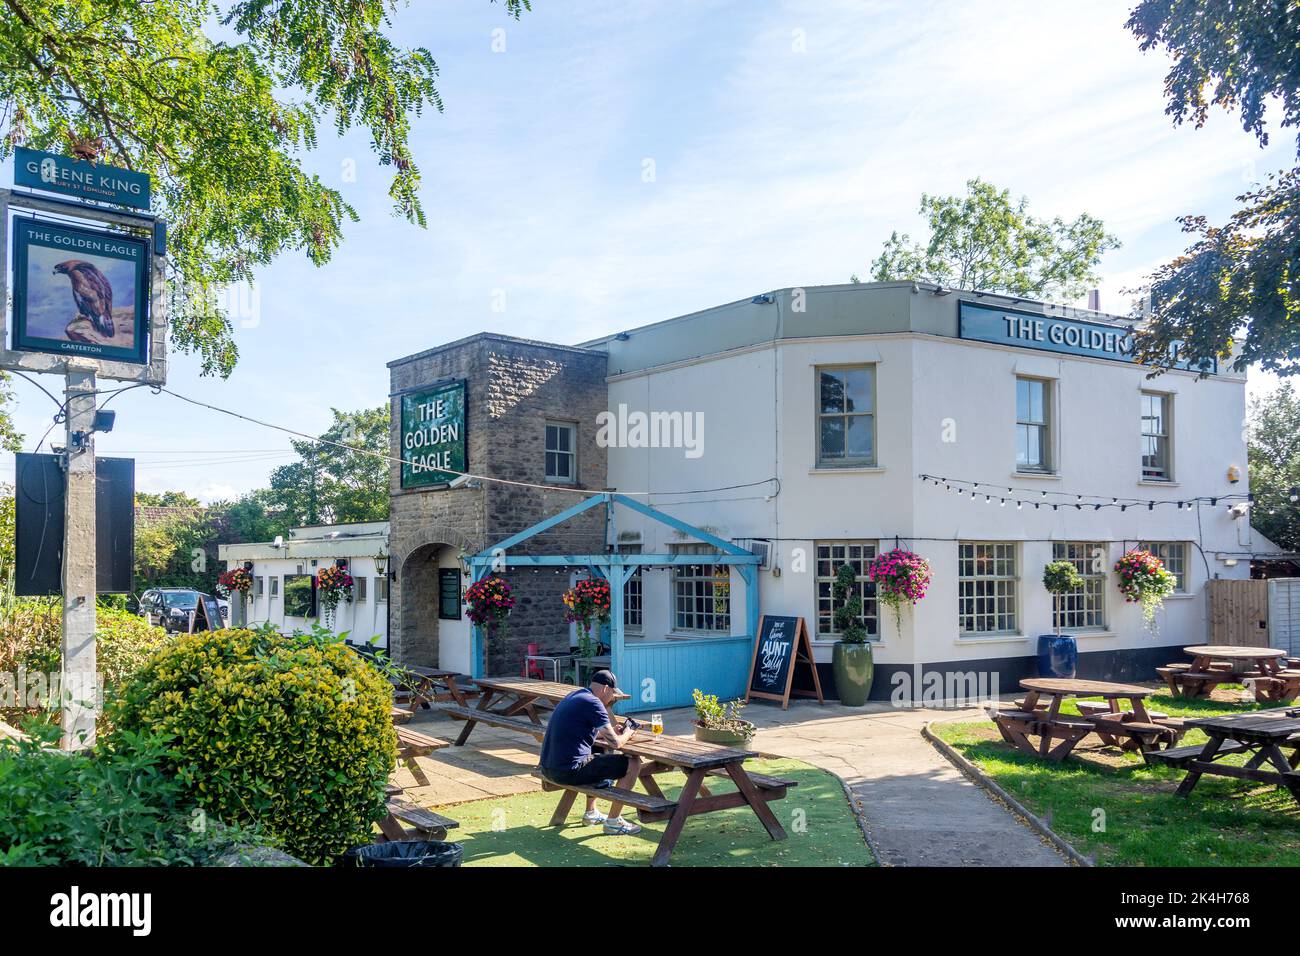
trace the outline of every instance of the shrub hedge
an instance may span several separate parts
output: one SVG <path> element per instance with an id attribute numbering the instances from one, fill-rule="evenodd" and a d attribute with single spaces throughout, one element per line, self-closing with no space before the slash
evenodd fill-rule
<path id="1" fill-rule="evenodd" d="M 285 636 L 267 629 L 232 629 L 184 635 L 158 653 L 124 686 L 110 708 L 109 748 L 122 733 L 158 734 L 171 740 L 173 770 L 199 805 L 225 823 L 256 824 L 294 856 L 312 863 L 328 862 L 355 845 L 372 842 L 372 827 L 385 815 L 385 786 L 396 759 L 396 737 L 391 718 L 391 686 L 378 672 L 341 643 L 312 635 Z"/>

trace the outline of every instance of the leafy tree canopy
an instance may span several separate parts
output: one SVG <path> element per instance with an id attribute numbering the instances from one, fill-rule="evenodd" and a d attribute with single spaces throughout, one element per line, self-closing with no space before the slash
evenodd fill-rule
<path id="1" fill-rule="evenodd" d="M 385 520 L 388 514 L 389 464 L 385 456 L 389 453 L 389 411 L 387 405 L 351 413 L 332 409 L 334 421 L 320 437 L 322 442 L 296 440 L 291 443 L 301 460 L 278 468 L 271 475 L 270 496 L 287 526 Z"/>
<path id="2" fill-rule="evenodd" d="M 908 235 L 894 232 L 870 267 L 872 281 L 912 280 L 933 282 L 950 288 L 1004 293 L 1031 298 L 1075 299 L 1099 281 L 1095 269 L 1105 251 L 1119 247 L 1118 239 L 1106 233 L 1101 221 L 1085 213 L 1068 223 L 1058 217 L 1048 221 L 1030 216 L 1025 198 L 1014 201 L 1009 192 L 977 178 L 968 181 L 965 196 L 921 196 L 920 211 L 928 221 L 930 240 L 915 244 Z"/>
<path id="3" fill-rule="evenodd" d="M 1184 358 L 1216 356 L 1240 371 L 1255 362 L 1286 377 L 1300 371 L 1300 169 L 1296 167 L 1269 177 L 1263 184 L 1237 197 L 1239 208 L 1223 226 L 1212 226 L 1203 215 L 1182 216 L 1183 230 L 1197 238 L 1184 254 L 1153 273 L 1145 306 L 1146 320 L 1136 335 L 1137 360 L 1159 367 L 1176 348 Z M 1163 48 L 1174 59 L 1165 81 L 1168 112 L 1176 126 L 1190 119 L 1198 128 L 1206 121 L 1211 106 L 1239 111 L 1243 128 L 1255 135 L 1261 146 L 1268 144 L 1267 107 L 1276 103 L 1282 127 L 1300 127 L 1300 6 L 1291 0 L 1141 0 L 1126 23 L 1144 51 Z"/>
<path id="4" fill-rule="evenodd" d="M 1300 485 L 1300 395 L 1291 383 L 1287 383 L 1271 393 L 1256 400 L 1251 409 L 1248 451 L 1251 489 L 1256 501 L 1251 513 L 1252 526 L 1284 549 L 1300 552 L 1300 504 L 1292 501 L 1291 496 Z"/>
<path id="5" fill-rule="evenodd" d="M 317 145 L 318 127 L 327 122 L 339 135 L 357 127 L 366 130 L 379 163 L 394 170 L 390 192 L 397 214 L 417 224 L 426 222 L 418 196 L 420 176 L 409 146 L 410 116 L 442 105 L 435 84 L 438 68 L 428 49 L 403 47 L 388 37 L 393 0 L 151 0 L 0 0 L 0 159 L 18 145 L 82 155 L 147 173 L 155 180 L 154 210 L 171 223 L 168 264 L 173 345 L 201 356 L 204 373 L 230 374 L 238 357 L 229 321 L 216 301 L 221 286 L 252 280 L 254 269 L 288 250 L 302 250 L 316 265 L 326 262 L 340 241 L 342 223 L 358 218 L 341 194 L 302 167 L 303 154 Z M 518 17 L 529 0 L 502 0 L 508 14 Z"/>
<path id="6" fill-rule="evenodd" d="M 136 491 L 135 496 L 135 504 L 139 507 L 201 508 L 202 504 L 198 499 L 180 491 L 167 491 L 159 493 L 153 493 Z"/>

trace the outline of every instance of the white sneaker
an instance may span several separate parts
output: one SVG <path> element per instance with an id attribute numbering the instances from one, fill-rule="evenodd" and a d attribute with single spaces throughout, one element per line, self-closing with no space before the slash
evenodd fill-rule
<path id="1" fill-rule="evenodd" d="M 591 825 L 604 824 L 608 819 L 607 815 L 595 808 L 585 812 L 582 819 L 584 824 Z"/>
<path id="2" fill-rule="evenodd" d="M 641 827 L 638 825 L 625 820 L 621 817 L 604 820 L 604 833 L 607 835 L 633 835 L 641 831 Z"/>

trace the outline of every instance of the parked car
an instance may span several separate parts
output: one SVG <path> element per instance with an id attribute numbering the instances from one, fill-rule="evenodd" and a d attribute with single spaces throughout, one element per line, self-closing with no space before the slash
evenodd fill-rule
<path id="1" fill-rule="evenodd" d="M 149 624 L 163 627 L 168 632 L 188 632 L 190 615 L 196 607 L 201 593 L 193 589 L 179 588 L 157 588 L 146 590 L 139 600 L 139 613 Z M 223 626 L 229 618 L 229 604 L 224 600 L 218 600 Z"/>

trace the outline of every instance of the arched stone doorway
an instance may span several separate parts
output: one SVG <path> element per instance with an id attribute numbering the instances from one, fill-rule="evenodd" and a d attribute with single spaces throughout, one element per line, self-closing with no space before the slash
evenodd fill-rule
<path id="1" fill-rule="evenodd" d="M 460 572 L 460 557 L 480 550 L 478 544 L 452 528 L 430 526 L 411 536 L 406 548 L 393 547 L 391 565 L 396 577 L 390 584 L 391 620 L 390 638 L 393 660 L 403 664 L 446 668 L 463 671 L 469 668 L 470 629 L 468 620 L 439 619 L 439 571 L 443 569 Z M 460 577 L 462 589 L 466 579 Z"/>

